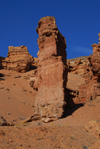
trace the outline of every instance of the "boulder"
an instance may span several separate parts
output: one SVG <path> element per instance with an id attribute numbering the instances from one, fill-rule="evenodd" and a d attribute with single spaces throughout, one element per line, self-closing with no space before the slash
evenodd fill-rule
<path id="1" fill-rule="evenodd" d="M 5 57 L 5 59 L 2 63 L 4 69 L 17 71 L 18 72 L 25 72 L 29 70 L 30 70 L 30 66 L 33 62 L 34 59 L 33 58 L 29 53 L 27 48 L 26 46 L 22 46 L 18 47 L 9 46 L 8 49 L 8 54 L 6 59 Z"/>
<path id="2" fill-rule="evenodd" d="M 38 53 L 38 65 L 36 77 L 36 80 L 33 85 L 33 88 L 37 90 L 37 93 L 35 101 L 35 107 L 36 113 L 39 113 L 43 122 L 49 122 L 55 120 L 56 120 L 62 117 L 64 112 L 64 107 L 66 103 L 66 94 L 65 89 L 66 91 L 67 73 L 66 54 L 66 50 L 65 52 L 66 47 L 66 43 L 65 39 L 62 35 L 58 30 L 55 19 L 56 18 L 47 16 L 40 19 L 39 23 L 38 21 L 38 26 L 36 30 L 39 36 L 38 41 L 39 50 Z"/>

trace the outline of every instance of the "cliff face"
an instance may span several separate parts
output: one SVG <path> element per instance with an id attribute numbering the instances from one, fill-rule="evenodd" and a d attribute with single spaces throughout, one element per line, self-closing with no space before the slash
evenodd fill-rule
<path id="1" fill-rule="evenodd" d="M 37 90 L 38 90 L 35 102 L 36 113 L 39 113 L 41 117 L 44 122 L 47 122 L 58 119 L 58 118 L 62 117 L 64 111 L 63 107 L 64 109 L 66 99 L 65 88 L 66 90 L 67 74 L 66 54 L 65 48 L 66 50 L 66 43 L 65 39 L 58 30 L 57 26 L 56 25 L 55 18 L 53 17 L 44 17 L 43 19 L 42 17 L 38 23 L 38 26 L 36 30 L 39 35 L 38 42 L 39 49 L 38 54 L 38 58 L 39 62 L 38 63 L 37 74 L 36 79 L 33 85 L 33 88 Z"/>
<path id="2" fill-rule="evenodd" d="M 98 44 L 94 44 L 92 45 L 93 49 L 93 55 L 92 55 L 88 57 L 90 64 L 90 68 L 89 66 L 88 72 L 85 77 L 85 82 L 84 84 L 80 86 L 79 97 L 81 100 L 82 101 L 84 102 L 84 100 L 86 101 L 91 100 L 97 97 L 98 96 L 100 96 L 100 33 L 98 34 L 99 36 L 99 42 Z"/>
<path id="3" fill-rule="evenodd" d="M 71 90 L 72 94 L 75 94 L 75 98 L 73 98 L 74 102 L 76 103 L 80 103 L 88 101 L 94 99 L 98 96 L 100 96 L 100 33 L 98 34 L 99 36 L 99 43 L 97 44 L 93 44 L 92 46 L 93 50 L 93 54 L 87 57 L 83 57 L 85 56 L 79 58 L 75 58 L 67 61 L 68 71 L 70 73 L 72 73 L 80 76 L 83 77 L 85 82 L 80 85 L 78 90 L 77 91 L 75 90 Z M 77 94 L 78 92 L 78 96 Z"/>
<path id="4" fill-rule="evenodd" d="M 25 72 L 29 70 L 30 70 L 30 66 L 32 63 L 34 59 L 33 58 L 29 53 L 27 48 L 26 46 L 22 46 L 18 47 L 9 46 L 8 49 L 8 53 L 7 58 L 4 58 L 6 59 L 2 61 L 2 65 L 4 69 L 17 71 L 18 72 Z"/>

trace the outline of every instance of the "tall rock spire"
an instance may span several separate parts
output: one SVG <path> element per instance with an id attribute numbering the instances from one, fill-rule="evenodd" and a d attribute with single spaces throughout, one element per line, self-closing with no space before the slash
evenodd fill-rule
<path id="1" fill-rule="evenodd" d="M 64 112 L 64 107 L 66 103 L 66 94 L 65 94 L 67 78 L 67 73 L 66 54 L 66 50 L 65 52 L 66 47 L 66 43 L 65 39 L 59 31 L 56 24 L 55 18 L 47 16 L 40 19 L 39 23 L 38 21 L 38 26 L 36 30 L 39 36 L 38 41 L 39 50 L 38 53 L 38 58 L 39 60 L 37 72 L 36 81 L 33 86 L 34 89 L 36 87 L 38 91 L 37 94 L 35 101 L 35 104 L 36 112 L 40 114 L 42 121 L 47 122 L 51 121 L 56 120 L 62 117 Z"/>

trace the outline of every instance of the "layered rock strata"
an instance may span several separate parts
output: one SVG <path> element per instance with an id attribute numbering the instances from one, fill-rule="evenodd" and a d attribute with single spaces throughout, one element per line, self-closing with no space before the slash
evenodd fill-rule
<path id="1" fill-rule="evenodd" d="M 8 54 L 4 61 L 2 61 L 3 68 L 9 70 L 14 70 L 18 72 L 25 72 L 29 70 L 30 70 L 30 66 L 33 62 L 34 59 L 33 58 L 29 53 L 27 48 L 26 46 L 22 46 L 18 47 L 9 46 L 8 49 Z"/>
<path id="2" fill-rule="evenodd" d="M 90 67 L 91 65 L 89 60 L 88 57 L 84 56 L 82 57 L 76 58 L 68 60 L 67 63 L 68 68 L 68 72 L 70 72 L 74 74 L 81 75 L 79 76 L 85 77 L 89 70 L 87 70 L 91 68 Z"/>
<path id="3" fill-rule="evenodd" d="M 85 76 L 85 83 L 80 86 L 79 95 L 79 99 L 83 102 L 88 101 L 94 99 L 98 96 L 100 96 L 100 33 L 98 34 L 99 36 L 99 42 L 98 44 L 94 44 L 92 45 L 93 49 L 93 53 L 92 55 L 88 57 L 90 63 L 90 67 L 88 67 L 88 72 Z"/>
<path id="4" fill-rule="evenodd" d="M 36 79 L 33 85 L 33 88 L 37 90 L 37 95 L 35 101 L 36 114 L 37 113 L 39 113 L 41 117 L 42 121 L 47 122 L 59 119 L 60 118 L 61 118 L 64 112 L 64 107 L 66 103 L 66 96 L 65 92 L 67 79 L 67 73 L 66 54 L 66 50 L 65 52 L 66 47 L 66 43 L 65 39 L 62 35 L 58 30 L 57 25 L 56 27 L 56 22 L 54 17 L 48 17 L 50 16 L 41 18 L 39 22 L 38 21 L 38 26 L 36 30 L 39 36 L 38 41 L 39 50 L 38 55 L 38 61 L 39 59 L 38 65 Z"/>

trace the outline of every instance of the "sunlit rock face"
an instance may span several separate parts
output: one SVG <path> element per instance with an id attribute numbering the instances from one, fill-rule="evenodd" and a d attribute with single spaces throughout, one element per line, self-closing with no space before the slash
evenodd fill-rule
<path id="1" fill-rule="evenodd" d="M 9 46 L 8 49 L 8 54 L 6 59 L 5 57 L 5 59 L 2 63 L 4 69 L 17 71 L 18 72 L 25 72 L 29 70 L 30 70 L 30 66 L 33 62 L 34 59 L 33 58 L 29 53 L 27 48 L 26 46 L 22 46 L 18 47 Z"/>
<path id="2" fill-rule="evenodd" d="M 100 33 L 98 34 L 99 36 L 99 43 L 97 44 L 93 44 L 92 46 L 93 50 L 93 54 L 92 55 L 88 57 L 90 63 L 90 67 L 88 67 L 88 72 L 85 77 L 85 82 L 84 84 L 80 86 L 79 97 L 83 102 L 88 101 L 94 99 L 98 96 L 100 96 Z"/>
<path id="3" fill-rule="evenodd" d="M 38 67 L 37 72 L 36 79 L 33 85 L 33 88 L 37 90 L 37 95 L 35 101 L 36 114 L 37 113 L 39 113 L 41 117 L 42 121 L 47 122 L 59 119 L 60 118 L 61 118 L 64 112 L 64 107 L 66 103 L 66 96 L 65 92 L 67 79 L 67 73 L 66 54 L 66 50 L 65 52 L 66 47 L 66 43 L 65 39 L 59 31 L 57 27 L 56 22 L 54 17 L 48 17 L 50 16 L 41 18 L 39 22 L 38 21 L 38 26 L 36 30 L 39 36 L 38 41 L 39 50 L 38 53 Z"/>

